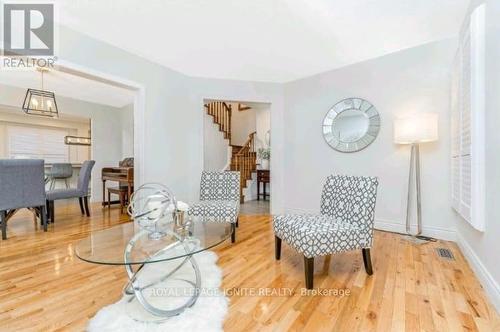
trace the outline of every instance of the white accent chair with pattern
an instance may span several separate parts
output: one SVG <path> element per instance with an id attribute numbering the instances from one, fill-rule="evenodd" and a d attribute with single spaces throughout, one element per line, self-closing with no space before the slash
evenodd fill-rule
<path id="1" fill-rule="evenodd" d="M 281 241 L 283 240 L 304 256 L 306 289 L 313 289 L 314 257 L 361 249 L 366 272 L 370 275 L 373 274 L 370 253 L 372 245 L 376 199 L 378 183 L 378 178 L 335 175 L 331 175 L 326 179 L 321 198 L 320 214 L 300 215 L 280 215 L 272 217 L 275 235 L 275 251 L 276 259 L 279 260 L 281 255 Z"/>
<path id="2" fill-rule="evenodd" d="M 222 222 L 226 222 L 231 223 L 232 230 L 231 241 L 233 244 L 235 240 L 236 227 L 238 227 L 238 221 L 240 202 L 240 172 L 232 171 L 202 171 L 200 187 L 200 202 L 191 205 L 188 211 L 188 215 L 200 217 L 205 221 Z"/>

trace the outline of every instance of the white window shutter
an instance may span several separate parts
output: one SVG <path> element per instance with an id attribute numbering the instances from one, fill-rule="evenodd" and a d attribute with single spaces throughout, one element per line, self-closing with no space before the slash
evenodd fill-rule
<path id="1" fill-rule="evenodd" d="M 457 53 L 452 69 L 450 99 L 451 127 L 451 183 L 452 205 L 454 209 L 458 211 L 460 206 L 460 162 L 460 150 L 461 144 L 460 129 L 461 121 L 460 116 L 459 93 L 461 77 L 460 76 L 461 54 Z"/>
<path id="2" fill-rule="evenodd" d="M 459 212 L 467 221 L 471 221 L 471 161 L 471 83 L 471 39 L 470 30 L 467 29 L 462 40 L 461 47 L 462 52 L 461 61 L 461 86 L 460 110 L 461 114 L 460 119 L 460 169 L 461 173 L 460 178 L 460 193 Z"/>
<path id="3" fill-rule="evenodd" d="M 484 48 L 485 38 L 485 5 L 481 5 L 474 10 L 466 27 L 461 35 L 459 50 L 455 61 L 452 75 L 451 96 L 451 151 L 452 205 L 455 210 L 476 229 L 483 231 L 485 226 L 484 208 L 485 190 L 484 156 L 485 96 L 485 52 Z"/>
<path id="4" fill-rule="evenodd" d="M 471 17 L 470 27 L 471 43 L 471 125 L 471 138 L 472 136 L 471 148 L 471 222 L 474 227 L 479 230 L 484 231 L 486 222 L 485 217 L 485 194 L 486 190 L 485 185 L 485 115 L 485 64 L 486 54 L 485 50 L 486 32 L 486 3 L 475 9 Z"/>
<path id="5" fill-rule="evenodd" d="M 69 162 L 69 150 L 68 146 L 64 144 L 64 137 L 69 134 L 66 130 L 21 126 L 7 126 L 8 152 L 9 157 L 15 159 L 23 158 L 34 159 L 44 159 L 46 163 Z"/>

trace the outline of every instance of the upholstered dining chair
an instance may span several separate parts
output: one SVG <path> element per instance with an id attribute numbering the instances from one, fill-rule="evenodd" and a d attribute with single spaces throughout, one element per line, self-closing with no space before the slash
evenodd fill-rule
<path id="1" fill-rule="evenodd" d="M 67 180 L 71 178 L 73 174 L 73 167 L 71 163 L 53 163 L 50 170 L 46 175 L 49 177 L 50 181 L 50 190 L 54 189 L 56 184 L 57 180 L 64 180 L 66 188 L 69 188 L 68 182 Z"/>
<path id="2" fill-rule="evenodd" d="M 281 244 L 283 240 L 303 255 L 304 259 L 306 288 L 313 289 L 314 257 L 361 249 L 366 272 L 370 275 L 373 273 L 370 252 L 372 246 L 374 221 L 378 181 L 376 177 L 363 177 L 336 175 L 328 176 L 323 188 L 319 214 L 301 215 L 278 215 L 273 217 L 273 224 L 275 235 L 275 256 L 278 261 L 281 256 Z"/>
<path id="3" fill-rule="evenodd" d="M 240 203 L 240 172 L 232 171 L 203 171 L 201 176 L 200 191 L 200 202 L 191 205 L 188 211 L 188 216 L 198 216 L 207 221 L 222 222 L 226 222 L 231 223 L 232 232 L 231 239 L 233 244 L 236 238 L 235 235 L 238 224 L 238 219 Z"/>
<path id="4" fill-rule="evenodd" d="M 6 229 L 7 221 L 16 211 L 22 208 L 32 208 L 40 217 L 44 230 L 47 231 L 47 213 L 45 205 L 45 199 L 44 160 L 17 159 L 9 160 L 0 160 L 0 221 L 2 232 L 2 240 L 7 239 Z"/>
<path id="5" fill-rule="evenodd" d="M 46 203 L 48 211 L 49 222 L 54 223 L 55 217 L 54 201 L 64 199 L 78 198 L 79 200 L 80 209 L 82 214 L 86 214 L 89 218 L 90 214 L 88 203 L 88 190 L 91 174 L 92 169 L 95 164 L 95 160 L 88 160 L 83 163 L 81 168 L 78 179 L 77 188 L 61 189 L 55 189 L 47 191 L 46 196 Z"/>

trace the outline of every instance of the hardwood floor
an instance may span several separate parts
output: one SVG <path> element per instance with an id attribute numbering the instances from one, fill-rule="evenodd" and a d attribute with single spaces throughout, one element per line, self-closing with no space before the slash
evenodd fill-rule
<path id="1" fill-rule="evenodd" d="M 274 238 L 269 216 L 241 216 L 235 244 L 226 243 L 215 249 L 224 275 L 223 288 L 232 293 L 229 312 L 224 325 L 226 331 L 275 330 L 324 331 L 500 331 L 499 316 L 487 301 L 481 287 L 455 244 L 448 242 L 431 243 L 419 246 L 412 245 L 396 234 L 376 232 L 372 258 L 375 273 L 369 278 L 364 271 L 361 252 L 346 253 L 316 260 L 314 280 L 316 289 L 321 289 L 329 294 L 303 294 L 304 276 L 302 257 L 283 243 L 281 262 L 274 259 Z M 119 216 L 119 209 L 104 210 L 97 204 L 92 205 L 92 218 L 81 217 L 77 203 L 71 206 L 56 206 L 56 225 L 50 225 L 47 234 L 35 225 L 30 214 L 23 212 L 9 221 L 7 241 L 0 241 L 0 331 L 82 331 L 88 321 L 101 307 L 119 300 L 126 277 L 123 267 L 103 266 L 82 262 L 72 253 L 75 242 L 88 235 L 90 231 L 109 227 L 127 220 L 125 215 Z M 457 260 L 449 261 L 438 257 L 435 251 L 437 247 L 449 248 Z"/>
<path id="2" fill-rule="evenodd" d="M 244 203 L 240 205 L 240 214 L 245 215 L 266 215 L 270 213 L 270 201 L 268 200 L 264 200 L 260 199 L 262 200 L 255 200 L 247 201 Z"/>

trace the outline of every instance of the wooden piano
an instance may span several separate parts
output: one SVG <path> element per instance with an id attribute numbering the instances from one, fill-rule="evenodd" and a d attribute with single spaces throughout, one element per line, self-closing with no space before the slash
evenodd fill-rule
<path id="1" fill-rule="evenodd" d="M 119 182 L 119 185 L 127 185 L 128 195 L 130 199 L 134 182 L 134 167 L 106 167 L 102 168 L 102 172 L 101 176 L 103 185 L 103 199 L 102 204 L 103 206 L 107 205 L 105 196 L 106 192 L 106 181 L 112 181 Z M 108 203 L 111 204 L 111 202 Z"/>

